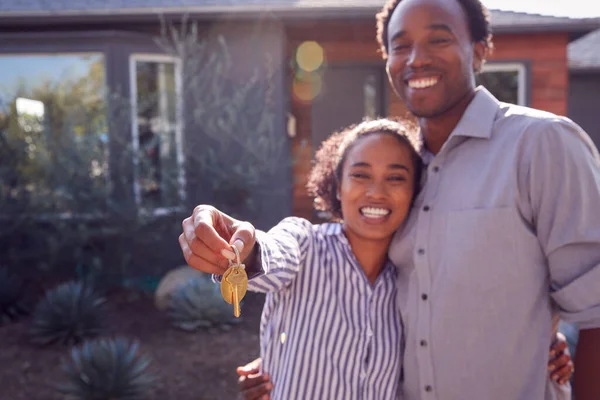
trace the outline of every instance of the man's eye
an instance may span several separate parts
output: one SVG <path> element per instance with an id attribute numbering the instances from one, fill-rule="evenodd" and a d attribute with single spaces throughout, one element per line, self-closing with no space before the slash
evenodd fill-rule
<path id="1" fill-rule="evenodd" d="M 445 44 L 449 42 L 449 39 L 443 38 L 442 38 L 431 39 L 430 43 L 435 44 Z"/>
<path id="2" fill-rule="evenodd" d="M 360 179 L 364 179 L 368 178 L 368 175 L 361 173 L 352 173 L 351 176 L 352 177 Z"/>
<path id="3" fill-rule="evenodd" d="M 388 180 L 395 181 L 406 181 L 406 178 L 403 176 L 392 176 L 388 178 Z"/>
<path id="4" fill-rule="evenodd" d="M 392 50 L 395 51 L 401 51 L 406 50 L 410 48 L 410 45 L 406 44 L 395 44 L 392 46 Z"/>

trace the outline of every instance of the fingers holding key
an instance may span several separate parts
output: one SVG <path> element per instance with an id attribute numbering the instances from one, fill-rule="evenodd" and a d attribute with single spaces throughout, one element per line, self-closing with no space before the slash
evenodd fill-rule
<path id="1" fill-rule="evenodd" d="M 205 246 L 199 239 L 195 238 L 190 242 L 187 241 L 184 233 L 179 236 L 179 242 L 182 252 L 187 264 L 191 267 L 206 273 L 213 274 L 222 275 L 228 266 L 228 261 L 224 257 L 220 257 Z"/>
<path id="2" fill-rule="evenodd" d="M 235 230 L 232 235 L 230 242 L 231 246 L 235 247 L 238 251 L 242 262 L 249 256 L 253 249 L 255 244 L 255 229 L 253 225 L 248 222 L 239 222 L 234 226 Z M 235 256 L 234 251 L 227 253 L 223 252 L 223 255 L 228 258 L 233 260 Z"/>
<path id="3" fill-rule="evenodd" d="M 192 267 L 206 273 L 217 274 L 223 274 L 229 265 L 228 260 L 221 255 L 221 250 L 229 247 L 228 240 L 230 236 L 227 231 L 223 228 L 224 224 L 221 219 L 228 216 L 221 213 L 213 207 L 209 206 L 199 206 L 194 209 L 194 213 L 189 217 L 183 220 L 182 224 L 183 232 L 179 238 L 179 243 L 186 262 Z"/>
<path id="4" fill-rule="evenodd" d="M 203 272 L 222 275 L 228 267 L 229 260 L 236 261 L 232 246 L 236 247 L 240 254 L 240 261 L 245 260 L 252 250 L 255 243 L 255 228 L 249 222 L 239 221 L 209 205 L 200 205 L 194 208 L 193 214 L 182 222 L 183 233 L 179 239 L 180 246 L 187 263 L 192 267 Z"/>

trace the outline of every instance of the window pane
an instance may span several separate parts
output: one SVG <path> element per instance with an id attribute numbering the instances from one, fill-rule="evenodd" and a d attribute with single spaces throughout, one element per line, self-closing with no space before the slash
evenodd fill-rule
<path id="1" fill-rule="evenodd" d="M 486 87 L 497 99 L 501 101 L 515 104 L 519 104 L 519 70 L 495 71 L 485 71 L 485 70 L 477 76 L 477 84 Z"/>
<path id="2" fill-rule="evenodd" d="M 0 55 L 0 151 L 0 203 L 3 213 L 33 212 L 68 213 L 86 213 L 105 210 L 108 187 L 107 127 L 105 107 L 105 83 L 103 54 L 49 54 L 45 55 Z"/>
<path id="3" fill-rule="evenodd" d="M 180 204 L 180 171 L 178 163 L 177 111 L 176 73 L 177 69 L 174 62 L 137 61 L 135 67 L 137 91 L 137 131 L 139 147 L 138 167 L 137 171 L 139 198 L 142 208 L 174 207 Z"/>

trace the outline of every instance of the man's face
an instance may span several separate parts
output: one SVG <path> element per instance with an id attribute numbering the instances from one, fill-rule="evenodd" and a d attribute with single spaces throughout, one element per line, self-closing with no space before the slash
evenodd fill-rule
<path id="1" fill-rule="evenodd" d="M 481 65 L 485 52 L 484 43 L 473 43 L 470 33 L 466 15 L 458 0 L 402 0 L 393 13 L 388 24 L 388 52 L 387 69 L 389 79 L 395 91 L 414 115 L 421 118 L 431 118 L 439 116 L 449 111 L 474 90 L 475 84 L 474 73 Z"/>

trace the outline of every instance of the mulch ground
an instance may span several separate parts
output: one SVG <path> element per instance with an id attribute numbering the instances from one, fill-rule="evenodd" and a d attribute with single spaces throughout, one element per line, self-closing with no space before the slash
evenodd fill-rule
<path id="1" fill-rule="evenodd" d="M 149 395 L 148 400 L 192 400 L 235 399 L 238 393 L 236 367 L 256 358 L 259 353 L 259 322 L 264 296 L 252 293 L 247 293 L 242 311 L 242 321 L 227 332 L 214 332 L 200 331 L 193 333 L 184 332 L 172 328 L 165 314 L 155 309 L 151 295 L 119 291 L 108 296 L 110 312 L 107 336 L 121 335 L 140 340 L 141 350 L 153 357 L 152 369 L 159 377 L 158 383 Z M 0 326 L 0 400 L 62 400 L 61 396 L 56 392 L 52 385 L 64 378 L 59 365 L 68 353 L 68 348 L 57 346 L 42 348 L 36 347 L 29 343 L 26 333 L 29 326 L 29 319 L 25 318 L 16 323 Z"/>

